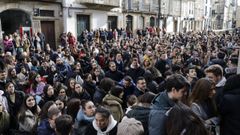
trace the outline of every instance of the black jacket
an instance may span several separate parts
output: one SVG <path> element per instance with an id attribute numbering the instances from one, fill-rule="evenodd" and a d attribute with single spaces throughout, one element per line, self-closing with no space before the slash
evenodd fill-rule
<path id="1" fill-rule="evenodd" d="M 224 93 L 221 104 L 220 103 L 220 108 L 221 120 L 220 131 L 221 135 L 240 135 L 240 108 L 238 103 L 240 103 L 240 88 L 239 88 L 232 90 Z"/>

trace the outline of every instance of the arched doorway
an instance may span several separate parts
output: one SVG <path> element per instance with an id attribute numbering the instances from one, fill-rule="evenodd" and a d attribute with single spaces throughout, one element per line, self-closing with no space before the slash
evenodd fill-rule
<path id="1" fill-rule="evenodd" d="M 153 27 L 155 26 L 155 18 L 154 17 L 150 17 L 150 26 Z"/>
<path id="2" fill-rule="evenodd" d="M 139 27 L 140 29 L 144 29 L 144 18 L 145 17 L 141 16 L 139 18 L 140 22 L 139 20 Z"/>
<path id="3" fill-rule="evenodd" d="M 30 15 L 23 11 L 18 9 L 10 9 L 6 10 L 0 13 L 1 22 L 2 26 L 2 30 L 4 33 L 4 35 L 8 34 L 12 34 L 12 33 L 20 31 L 19 30 L 20 26 L 25 27 L 31 27 L 31 22 Z"/>
<path id="4" fill-rule="evenodd" d="M 126 18 L 126 30 L 133 30 L 133 17 L 131 15 L 127 15 Z"/>

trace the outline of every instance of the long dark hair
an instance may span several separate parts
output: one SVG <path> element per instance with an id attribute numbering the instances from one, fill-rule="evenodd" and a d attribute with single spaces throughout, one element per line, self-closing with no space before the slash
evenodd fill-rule
<path id="1" fill-rule="evenodd" d="M 30 94 L 26 94 L 28 95 L 25 95 L 21 108 L 18 115 L 18 119 L 19 121 L 23 121 L 25 117 L 26 114 L 24 113 L 28 110 L 30 110 L 34 115 L 38 115 L 38 108 L 36 100 L 34 96 Z M 35 105 L 33 107 L 29 108 L 26 103 L 28 98 L 30 97 L 33 97 L 35 101 Z"/>
<path id="2" fill-rule="evenodd" d="M 167 131 L 167 135 L 210 135 L 200 118 L 187 106 L 181 103 L 178 103 L 169 111 L 167 119 L 166 127 Z"/>
<path id="3" fill-rule="evenodd" d="M 207 100 L 208 98 L 209 100 L 209 93 L 212 89 L 213 85 L 215 88 L 215 85 L 213 81 L 209 79 L 205 78 L 202 78 L 198 80 L 195 85 L 193 89 L 192 93 L 190 97 L 190 105 L 192 102 L 201 103 Z"/>

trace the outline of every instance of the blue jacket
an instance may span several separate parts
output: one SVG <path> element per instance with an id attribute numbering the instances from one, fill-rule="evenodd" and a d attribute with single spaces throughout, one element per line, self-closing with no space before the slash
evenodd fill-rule
<path id="1" fill-rule="evenodd" d="M 48 119 L 44 119 L 44 120 L 40 122 L 40 124 L 37 128 L 37 135 L 55 135 L 55 130 L 50 127 L 50 123 L 49 123 Z"/>
<path id="2" fill-rule="evenodd" d="M 175 102 L 171 100 L 168 96 L 167 92 L 165 91 L 161 93 L 154 98 L 152 103 L 151 110 L 149 116 L 149 135 L 166 135 L 166 127 L 165 127 L 167 115 L 166 114 L 169 109 L 174 106 Z"/>

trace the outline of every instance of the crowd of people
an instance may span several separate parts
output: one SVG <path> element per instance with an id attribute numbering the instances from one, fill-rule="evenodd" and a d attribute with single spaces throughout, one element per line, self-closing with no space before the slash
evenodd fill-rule
<path id="1" fill-rule="evenodd" d="M 12 35 L 6 35 L 3 41 L 0 53 L 0 135 L 218 135 L 240 135 L 240 110 L 237 104 L 240 100 L 240 76 L 237 72 L 240 38 L 237 32 L 216 33 L 212 31 L 193 32 L 169 34 L 158 28 L 146 28 L 135 33 L 123 29 L 107 30 L 100 29 L 89 31 L 85 30 L 77 39 L 72 33 L 62 33 L 59 37 L 60 44 L 55 51 L 45 41 L 45 36 L 40 31 L 30 38 L 26 33 L 21 37 L 16 33 Z"/>

